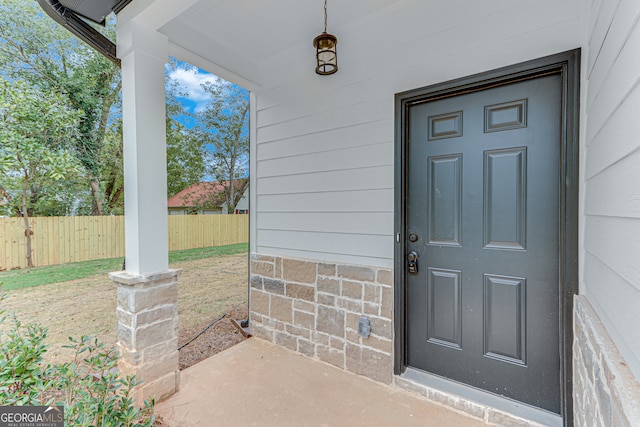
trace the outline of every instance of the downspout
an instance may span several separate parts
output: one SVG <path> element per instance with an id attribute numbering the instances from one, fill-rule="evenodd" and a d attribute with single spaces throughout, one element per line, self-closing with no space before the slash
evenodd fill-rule
<path id="1" fill-rule="evenodd" d="M 86 43 L 108 59 L 120 66 L 120 61 L 116 54 L 116 45 L 77 15 L 74 11 L 62 5 L 56 0 L 37 0 L 41 7 L 49 17 Z M 118 12 L 131 2 L 131 0 L 122 0 L 114 7 L 114 11 Z"/>

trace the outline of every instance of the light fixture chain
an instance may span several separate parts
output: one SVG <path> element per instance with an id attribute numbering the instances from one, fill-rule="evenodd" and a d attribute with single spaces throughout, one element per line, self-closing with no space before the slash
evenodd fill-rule
<path id="1" fill-rule="evenodd" d="M 325 0 L 324 3 L 324 31 L 326 34 L 327 28 L 327 0 Z"/>

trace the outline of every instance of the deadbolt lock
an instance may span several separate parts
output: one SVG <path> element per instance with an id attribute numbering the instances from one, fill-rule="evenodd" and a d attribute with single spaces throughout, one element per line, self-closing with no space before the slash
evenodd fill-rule
<path id="1" fill-rule="evenodd" d="M 408 271 L 410 274 L 414 274 L 418 273 L 418 265 L 417 261 L 419 257 L 418 253 L 414 251 L 412 251 L 407 254 L 408 267 Z"/>

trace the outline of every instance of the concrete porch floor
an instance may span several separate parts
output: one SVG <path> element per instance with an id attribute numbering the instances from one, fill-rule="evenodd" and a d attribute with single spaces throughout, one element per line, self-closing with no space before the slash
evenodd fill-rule
<path id="1" fill-rule="evenodd" d="M 406 426 L 438 427 L 447 426 L 465 427 L 486 426 L 484 423 L 444 407 L 413 396 L 407 392 L 380 384 L 295 353 L 257 338 L 252 338 L 181 372 L 179 393 L 156 405 L 157 412 L 170 427 L 205 426 Z"/>

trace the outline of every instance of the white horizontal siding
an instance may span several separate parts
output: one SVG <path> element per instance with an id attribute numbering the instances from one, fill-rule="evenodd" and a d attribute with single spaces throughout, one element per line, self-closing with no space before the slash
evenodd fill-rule
<path id="1" fill-rule="evenodd" d="M 640 310 L 638 310 L 638 301 L 640 297 L 640 292 L 637 288 L 630 286 L 628 281 L 620 276 L 617 272 L 597 258 L 587 253 L 585 259 L 585 279 L 588 283 L 590 290 L 588 298 L 601 319 L 632 372 L 637 372 L 640 368 L 640 354 L 636 351 L 640 344 L 640 336 L 637 332 L 640 321 Z M 614 325 L 628 325 L 627 328 L 611 327 Z"/>
<path id="2" fill-rule="evenodd" d="M 585 201 L 585 213 L 589 215 L 612 216 L 640 219 L 640 166 L 640 150 L 635 152 L 619 161 L 616 167 L 606 169 L 601 173 L 589 179 L 587 186 L 588 197 Z M 640 250 L 637 254 L 640 260 Z M 636 133 L 637 138 L 640 133 Z"/>
<path id="3" fill-rule="evenodd" d="M 345 149 L 384 142 L 388 144 L 392 151 L 393 131 L 394 124 L 392 118 L 383 119 L 345 128 L 333 129 L 323 132 L 304 135 L 290 136 L 273 141 L 261 143 L 257 151 L 258 156 L 262 161 L 300 155 L 305 155 Z"/>
<path id="4" fill-rule="evenodd" d="M 318 113 L 295 118 L 285 121 L 259 127 L 259 134 L 261 141 L 266 142 L 326 131 L 359 125 L 386 119 L 389 115 L 389 105 L 393 100 L 393 96 L 384 96 L 367 102 L 351 103 L 344 105 L 336 105 L 332 109 L 319 111 Z"/>
<path id="5" fill-rule="evenodd" d="M 347 190 L 341 189 L 322 192 L 302 192 L 295 194 L 263 194 L 257 197 L 257 204 L 260 213 L 267 213 L 294 214 L 302 212 L 324 212 L 328 213 L 341 212 L 347 213 L 354 212 L 364 214 L 369 213 L 392 212 L 394 192 L 392 186 L 386 189 L 368 190 Z"/>
<path id="6" fill-rule="evenodd" d="M 589 86 L 587 104 L 587 112 L 589 119 L 587 123 L 587 136 L 588 140 L 599 131 L 625 100 L 632 90 L 640 84 L 640 77 L 636 71 L 640 69 L 640 27 L 637 23 L 622 46 L 618 55 L 614 57 L 614 63 L 596 67 L 591 77 L 602 79 L 601 85 Z M 616 49 L 616 45 L 609 48 Z"/>
<path id="7" fill-rule="evenodd" d="M 640 292 L 640 264 L 639 260 L 640 250 L 640 221 L 631 218 L 603 217 L 588 215 L 585 224 L 585 251 L 598 259 L 618 274 L 622 278 L 627 281 L 630 287 L 636 287 Z M 601 284 L 606 288 L 608 284 Z M 635 328 L 636 334 L 639 329 Z"/>
<path id="8" fill-rule="evenodd" d="M 314 60 L 310 41 L 261 64 L 262 88 L 257 94 L 255 163 L 256 222 L 254 236 L 257 251 L 266 254 L 392 267 L 394 248 L 394 95 L 399 92 L 579 47 L 581 41 L 579 0 L 562 1 L 546 0 L 536 2 L 505 0 L 486 2 L 453 0 L 448 2 L 399 2 L 377 14 L 362 19 L 347 27 L 329 28 L 338 38 L 339 71 L 335 75 L 323 77 L 313 74 Z"/>
<path id="9" fill-rule="evenodd" d="M 636 377 L 640 379 L 640 334 L 637 329 L 640 321 L 640 218 L 640 3 L 636 0 L 596 0 L 592 6 L 587 48 L 584 50 L 587 82 L 583 90 L 586 115 L 586 131 L 584 136 L 585 164 L 584 174 L 583 268 L 580 291 L 588 297 Z"/>
<path id="10" fill-rule="evenodd" d="M 293 175 L 327 171 L 337 171 L 353 169 L 353 159 L 359 159 L 358 168 L 368 168 L 393 165 L 393 147 L 388 141 L 379 143 L 346 148 L 329 151 L 294 155 L 287 155 L 274 159 L 258 160 L 259 177 L 269 177 Z"/>
<path id="11" fill-rule="evenodd" d="M 380 97 L 380 93 L 376 90 L 380 84 L 379 80 L 369 78 L 341 88 L 339 92 L 333 92 L 325 86 L 321 86 L 317 91 L 309 94 L 313 99 L 314 103 L 308 103 L 308 97 L 298 97 L 290 98 L 288 93 L 277 94 L 284 99 L 278 104 L 268 107 L 259 108 L 257 119 L 272 126 L 299 118 L 314 116 L 326 112 L 335 110 L 336 106 L 345 106 L 370 104 Z M 287 91 L 288 87 L 279 87 L 278 92 Z M 275 95 L 271 90 L 270 97 Z"/>
<path id="12" fill-rule="evenodd" d="M 379 189 L 392 188 L 394 170 L 392 165 L 384 166 L 361 167 L 344 170 L 328 170 L 320 172 L 315 172 L 300 174 L 258 178 L 258 195 L 293 193 L 297 194 L 308 192 L 325 192 L 351 190 Z"/>
<path id="13" fill-rule="evenodd" d="M 348 234 L 373 235 L 373 230 L 379 230 L 379 235 L 388 236 L 393 232 L 393 212 L 378 212 L 374 213 L 368 212 L 304 212 L 286 216 L 279 213 L 262 213 L 257 220 L 257 226 L 259 230 L 313 232 L 318 233 L 333 233 Z M 363 223 L 362 218 L 363 214 L 367 216 L 367 223 Z"/>
<path id="14" fill-rule="evenodd" d="M 393 240 L 391 236 L 330 232 L 288 231 L 262 230 L 260 234 L 262 238 L 258 242 L 257 249 L 259 253 L 265 253 L 277 255 L 291 254 L 293 252 L 302 257 L 324 260 L 331 260 L 338 258 L 359 264 L 378 265 L 391 268 L 392 264 L 387 247 L 393 247 Z M 312 245 L 308 244 L 310 240 L 314 241 Z M 269 242 L 263 245 L 262 242 Z"/>
<path id="15" fill-rule="evenodd" d="M 584 172 L 585 177 L 589 179 L 610 165 L 629 155 L 639 147 L 637 139 L 640 134 L 640 112 L 637 108 L 640 104 L 640 87 L 635 87 L 625 101 L 610 117 L 599 132 L 593 136 L 588 147 L 589 155 L 586 160 L 586 168 Z"/>
<path id="16" fill-rule="evenodd" d="M 587 60 L 587 65 L 588 73 L 590 74 L 602 52 L 603 45 L 608 35 L 610 25 L 619 6 L 621 0 L 596 0 L 593 6 L 592 21 L 590 26 L 589 41 L 590 54 Z"/>
<path id="17" fill-rule="evenodd" d="M 606 27 L 607 32 L 601 35 L 607 38 L 598 38 L 598 42 L 592 41 L 591 45 L 595 50 L 597 47 L 597 55 L 592 55 L 588 58 L 589 62 L 587 71 L 588 73 L 590 89 L 588 102 L 592 102 L 593 98 L 599 91 L 612 66 L 616 63 L 616 59 L 620 54 L 630 36 L 630 32 L 634 30 L 634 22 L 640 9 L 640 3 L 636 0 L 624 0 L 618 1 L 605 2 L 607 10 L 617 13 L 615 17 L 615 22 L 611 21 L 611 25 Z"/>

